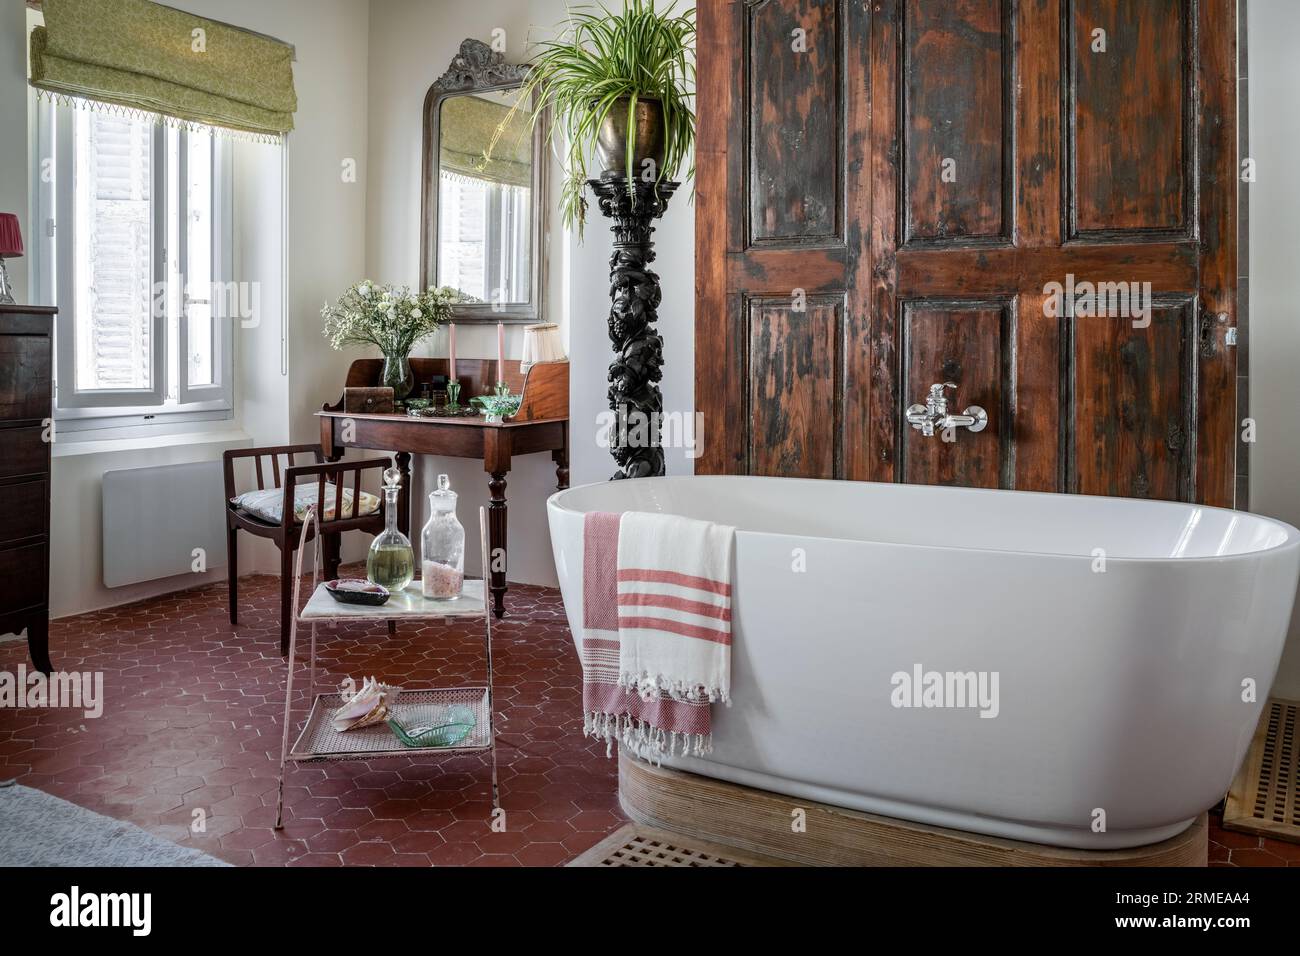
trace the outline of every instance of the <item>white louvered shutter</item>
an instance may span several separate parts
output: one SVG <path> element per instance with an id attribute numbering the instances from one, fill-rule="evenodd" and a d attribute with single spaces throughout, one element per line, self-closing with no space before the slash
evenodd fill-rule
<path id="1" fill-rule="evenodd" d="M 137 405 L 159 404 L 162 400 L 163 307 L 155 304 L 155 283 L 160 276 L 159 210 L 151 201 L 159 187 L 153 152 L 158 130 L 150 123 L 86 109 L 75 116 L 75 210 L 76 234 L 74 240 L 75 392 L 93 405 L 96 392 L 105 393 L 106 401 L 118 402 L 125 391 Z"/>

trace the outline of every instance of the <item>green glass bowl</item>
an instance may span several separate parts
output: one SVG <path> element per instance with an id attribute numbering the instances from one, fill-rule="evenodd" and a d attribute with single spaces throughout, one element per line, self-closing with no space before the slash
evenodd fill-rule
<path id="1" fill-rule="evenodd" d="M 404 746 L 414 748 L 441 748 L 450 747 L 462 742 L 471 734 L 476 725 L 476 719 L 471 709 L 463 706 L 453 706 L 448 709 L 444 717 L 445 723 L 437 725 L 424 725 L 407 728 L 394 718 L 389 718 L 386 723 Z"/>

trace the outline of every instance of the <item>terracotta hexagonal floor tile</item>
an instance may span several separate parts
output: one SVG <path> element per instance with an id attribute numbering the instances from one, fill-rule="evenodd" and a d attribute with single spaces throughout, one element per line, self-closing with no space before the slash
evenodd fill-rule
<path id="1" fill-rule="evenodd" d="M 285 778 L 285 829 L 273 831 L 282 727 L 285 664 L 278 652 L 278 580 L 254 575 L 240 581 L 240 626 L 229 625 L 224 585 L 209 586 L 51 623 L 51 652 L 57 666 L 67 670 L 93 669 L 105 674 L 104 714 L 94 722 L 60 712 L 0 712 L 0 778 L 10 777 L 238 864 L 306 866 L 363 863 L 382 865 L 552 865 L 579 844 L 605 836 L 623 822 L 617 811 L 616 761 L 606 757 L 605 747 L 581 737 L 580 669 L 558 590 L 512 585 L 507 601 L 509 614 L 494 627 L 500 805 L 505 811 L 505 833 L 492 833 L 491 762 L 487 755 L 437 756 L 359 763 L 289 766 Z M 448 685 L 483 681 L 481 634 L 474 626 L 400 626 L 396 636 L 354 625 L 321 630 L 317 690 L 333 689 L 345 675 Z M 26 658 L 25 642 L 0 642 L 0 669 L 13 671 Z M 308 691 L 295 688 L 295 720 L 304 714 Z"/>
<path id="2" fill-rule="evenodd" d="M 398 854 L 427 854 L 435 848 L 442 846 L 445 842 L 439 833 L 424 831 L 413 831 L 392 839 L 390 843 Z"/>
<path id="3" fill-rule="evenodd" d="M 1265 840 L 1265 846 L 1268 852 L 1293 865 L 1300 863 L 1300 844 L 1271 840 Z"/>
<path id="4" fill-rule="evenodd" d="M 575 855 L 560 843 L 531 843 L 512 854 L 523 866 L 557 866 L 566 862 Z"/>
<path id="5" fill-rule="evenodd" d="M 274 831 L 269 827 L 252 827 L 246 826 L 227 834 L 220 839 L 222 849 L 239 850 L 253 850 L 273 841 L 275 837 Z"/>
<path id="6" fill-rule="evenodd" d="M 1238 866 L 1261 867 L 1287 867 L 1287 861 L 1263 849 L 1233 849 L 1231 853 L 1231 862 Z"/>
<path id="7" fill-rule="evenodd" d="M 392 819 L 375 819 L 357 828 L 358 837 L 364 842 L 380 841 L 390 843 L 394 840 L 411 832 L 405 821 Z"/>
<path id="8" fill-rule="evenodd" d="M 346 865 L 374 866 L 379 865 L 393 865 L 394 849 L 388 843 L 376 842 L 356 844 L 343 851 L 340 855 Z"/>
<path id="9" fill-rule="evenodd" d="M 460 866 L 469 865 L 482 856 L 480 849 L 473 843 L 447 843 L 430 849 L 427 853 L 428 858 L 433 866 Z"/>
<path id="10" fill-rule="evenodd" d="M 306 838 L 303 842 L 312 853 L 339 853 L 360 842 L 359 838 L 355 830 L 344 830 L 326 829 Z"/>

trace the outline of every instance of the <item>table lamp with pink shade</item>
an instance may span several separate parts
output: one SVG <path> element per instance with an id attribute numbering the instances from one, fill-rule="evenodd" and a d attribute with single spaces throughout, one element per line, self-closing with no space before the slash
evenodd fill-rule
<path id="1" fill-rule="evenodd" d="M 0 304 L 15 304 L 11 285 L 5 264 L 5 259 L 23 256 L 23 244 L 17 216 L 11 213 L 0 213 Z"/>

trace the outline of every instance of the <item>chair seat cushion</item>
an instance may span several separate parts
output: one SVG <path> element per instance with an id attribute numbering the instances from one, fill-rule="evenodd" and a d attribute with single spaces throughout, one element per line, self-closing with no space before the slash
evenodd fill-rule
<path id="1" fill-rule="evenodd" d="M 231 504 L 260 519 L 276 525 L 281 524 L 284 494 L 283 487 L 246 492 L 230 499 Z M 344 487 L 341 518 L 362 517 L 379 511 L 380 500 L 376 495 L 361 491 L 355 516 L 352 509 L 353 492 Z M 294 486 L 294 519 L 302 522 L 309 507 L 317 504 L 318 484 Z M 335 520 L 335 485 L 327 482 L 325 486 L 325 504 L 323 512 L 318 507 L 318 515 L 321 521 Z"/>

